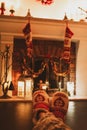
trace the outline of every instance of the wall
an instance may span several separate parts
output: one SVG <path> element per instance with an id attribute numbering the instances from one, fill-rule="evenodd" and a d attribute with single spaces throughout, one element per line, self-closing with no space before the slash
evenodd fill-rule
<path id="1" fill-rule="evenodd" d="M 87 96 L 87 91 L 86 87 L 87 83 L 87 78 L 86 80 L 87 74 L 86 72 L 87 68 L 87 52 L 86 54 L 87 48 L 87 43 L 86 45 L 87 39 L 87 23 L 85 22 L 77 22 L 69 21 L 69 25 L 70 29 L 74 32 L 74 37 L 73 35 L 72 40 L 76 42 L 77 46 L 79 42 L 79 46 L 77 54 L 76 73 L 76 94 L 78 98 L 79 96 L 83 97 Z M 59 20 L 44 19 L 38 18 L 33 18 L 32 16 L 31 21 L 31 26 L 33 39 L 35 37 L 42 38 L 64 40 L 65 27 L 66 27 L 65 21 Z M 2 52 L 3 48 L 4 50 L 5 44 L 10 44 L 11 48 L 11 50 L 12 52 L 13 44 L 14 37 L 24 37 L 22 31 L 23 28 L 27 22 L 27 17 L 23 17 L 13 16 L 14 17 L 8 16 L 0 16 L 0 48 Z M 9 75 L 10 81 L 11 79 L 11 69 L 10 67 Z M 1 73 L 1 68 L 0 71 Z"/>

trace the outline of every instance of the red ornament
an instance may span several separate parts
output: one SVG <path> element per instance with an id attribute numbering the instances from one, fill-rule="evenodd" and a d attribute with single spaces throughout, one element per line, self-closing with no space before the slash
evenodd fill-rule
<path id="1" fill-rule="evenodd" d="M 49 5 L 53 3 L 53 0 L 36 0 L 39 1 L 43 4 L 45 5 Z"/>

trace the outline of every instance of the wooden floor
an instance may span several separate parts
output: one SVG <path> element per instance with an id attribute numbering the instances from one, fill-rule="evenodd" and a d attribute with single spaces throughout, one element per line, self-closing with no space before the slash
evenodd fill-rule
<path id="1" fill-rule="evenodd" d="M 7 102 L 3 101 L 4 102 L 0 102 L 0 130 L 32 130 L 32 102 L 28 101 L 16 101 L 12 102 L 14 101 Z M 69 101 L 69 107 L 68 112 L 66 118 L 66 122 L 72 129 L 73 130 L 87 130 L 87 100 L 78 100 L 74 101 Z"/>
<path id="2" fill-rule="evenodd" d="M 15 102 L 11 101 L 13 102 L 0 102 L 0 130 L 32 130 L 32 102 L 27 101 L 29 102 L 27 102 L 23 101 L 25 102 L 21 101 L 23 102 L 19 101 Z"/>
<path id="3" fill-rule="evenodd" d="M 70 101 L 69 103 L 69 107 L 66 119 L 66 123 L 73 129 L 71 130 L 87 130 L 87 100 L 78 100 L 74 101 Z"/>

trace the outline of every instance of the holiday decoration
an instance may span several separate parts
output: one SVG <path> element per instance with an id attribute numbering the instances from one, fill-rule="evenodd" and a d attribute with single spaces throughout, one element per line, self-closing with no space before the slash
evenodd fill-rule
<path id="1" fill-rule="evenodd" d="M 71 39 L 74 34 L 73 33 L 68 26 L 67 24 L 65 32 L 64 46 L 64 51 L 63 58 L 68 62 L 70 62 L 70 57 L 71 43 Z"/>
<path id="2" fill-rule="evenodd" d="M 45 5 L 49 5 L 53 3 L 53 0 L 37 0 L 35 1 L 40 1 L 41 3 Z"/>
<path id="3" fill-rule="evenodd" d="M 3 3 L 2 1 L 0 9 L 1 11 L 1 15 L 4 15 L 5 7 L 4 1 Z"/>
<path id="4" fill-rule="evenodd" d="M 11 9 L 10 10 L 9 12 L 11 13 L 10 16 L 14 16 L 14 14 L 15 10 Z"/>
<path id="5" fill-rule="evenodd" d="M 63 92 L 56 92 L 55 94 L 54 92 L 52 99 L 51 108 L 52 110 L 51 111 L 53 112 L 55 116 L 59 118 L 60 117 L 64 122 L 65 118 L 68 108 L 68 95 Z"/>
<path id="6" fill-rule="evenodd" d="M 27 56 L 31 58 L 32 58 L 32 34 L 30 24 L 30 22 L 28 22 L 25 26 L 23 30 L 23 32 L 25 36 L 26 43 L 27 49 Z"/>

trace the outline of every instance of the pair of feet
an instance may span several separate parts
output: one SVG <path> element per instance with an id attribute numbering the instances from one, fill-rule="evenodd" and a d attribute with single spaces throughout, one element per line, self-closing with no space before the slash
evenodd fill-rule
<path id="1" fill-rule="evenodd" d="M 48 112 L 52 112 L 55 116 L 55 117 L 60 118 L 64 121 L 68 108 L 68 96 L 63 92 L 59 92 L 59 91 L 55 93 L 54 93 L 52 97 L 49 97 L 47 93 L 43 90 L 39 90 L 33 93 L 33 122 L 36 123 L 40 117 L 44 115 L 44 113 Z"/>

